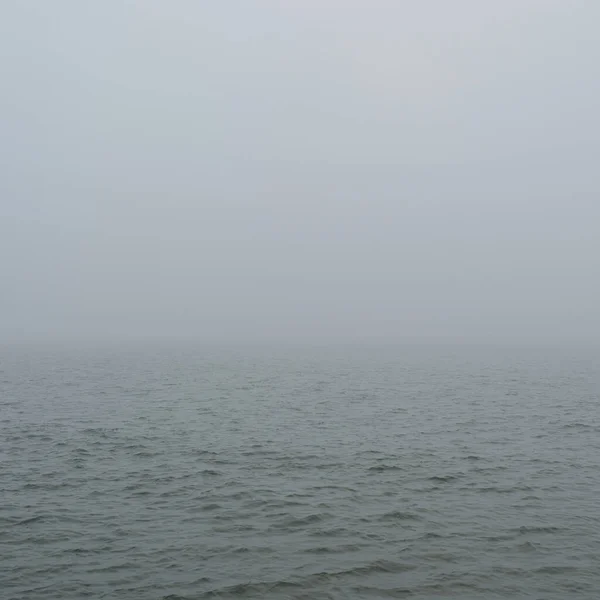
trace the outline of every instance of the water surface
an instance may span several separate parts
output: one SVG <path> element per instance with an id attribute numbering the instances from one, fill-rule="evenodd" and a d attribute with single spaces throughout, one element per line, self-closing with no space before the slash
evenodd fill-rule
<path id="1" fill-rule="evenodd" d="M 598 354 L 588 350 L 519 350 L 480 348 L 252 348 L 224 349 L 150 344 L 94 348 L 3 348 L 0 354 L 0 587 L 5 598 L 34 600 L 204 598 L 331 599 L 376 598 L 482 598 L 597 599 L 600 584 L 600 431 Z"/>

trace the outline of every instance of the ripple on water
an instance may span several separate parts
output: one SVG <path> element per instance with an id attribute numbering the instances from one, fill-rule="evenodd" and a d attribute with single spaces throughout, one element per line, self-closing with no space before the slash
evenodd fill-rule
<path id="1" fill-rule="evenodd" d="M 600 582 L 600 519 L 597 515 L 600 468 L 597 460 L 599 421 L 594 413 L 600 362 L 595 356 L 565 357 L 502 351 L 363 349 L 294 351 L 152 348 L 134 350 L 35 352 L 35 361 L 13 351 L 0 355 L 1 382 L 0 446 L 2 501 L 0 508 L 0 589 L 7 600 L 74 600 L 96 598 L 195 600 L 202 598 L 320 599 L 409 598 L 530 598 L 596 600 Z"/>

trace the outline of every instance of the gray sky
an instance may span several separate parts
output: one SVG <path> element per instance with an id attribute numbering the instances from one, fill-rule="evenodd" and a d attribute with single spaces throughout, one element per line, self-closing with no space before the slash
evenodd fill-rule
<path id="1" fill-rule="evenodd" d="M 600 2 L 593 0 L 418 0 L 278 0 L 144 0 L 83 2 L 79 0 L 2 0 L 0 8 L 0 332 L 3 339 L 183 336 L 209 340 L 300 339 L 598 340 L 600 336 L 600 35 Z"/>

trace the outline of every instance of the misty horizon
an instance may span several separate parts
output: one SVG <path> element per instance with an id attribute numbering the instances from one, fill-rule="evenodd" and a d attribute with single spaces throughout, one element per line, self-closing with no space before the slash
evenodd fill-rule
<path id="1" fill-rule="evenodd" d="M 81 4 L 64 0 L 44 4 L 9 1 L 0 6 L 0 67 L 4 75 L 0 107 L 0 337 L 2 341 L 186 339 L 213 342 L 401 342 L 596 343 L 600 338 L 600 235 L 600 172 L 596 164 L 600 143 L 600 81 L 593 74 L 600 56 L 599 3 L 530 0 L 488 4 L 465 0 L 452 3 L 430 0 L 419 4 L 342 2 L 285 6 L 265 0 L 237 5 L 158 2 Z"/>

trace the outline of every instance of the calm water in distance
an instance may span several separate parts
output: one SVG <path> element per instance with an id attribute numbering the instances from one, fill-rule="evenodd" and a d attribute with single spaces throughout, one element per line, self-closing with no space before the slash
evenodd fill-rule
<path id="1" fill-rule="evenodd" d="M 107 347 L 2 347 L 0 357 L 0 595 L 8 600 L 265 598 L 269 599 L 458 598 L 465 599 L 534 598 L 542 600 L 598 599 L 600 590 L 600 352 L 587 349 L 525 349 L 458 347 L 207 348 L 188 344 L 148 344 Z"/>

